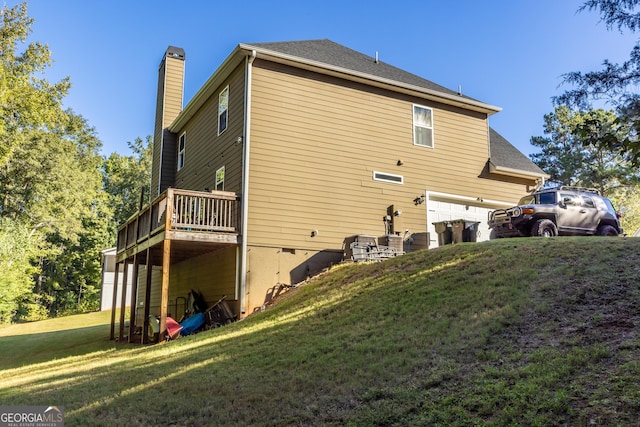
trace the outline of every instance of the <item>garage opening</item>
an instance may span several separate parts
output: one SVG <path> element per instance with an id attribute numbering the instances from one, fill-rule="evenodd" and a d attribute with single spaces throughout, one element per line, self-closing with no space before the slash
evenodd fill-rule
<path id="1" fill-rule="evenodd" d="M 426 192 L 427 227 L 429 239 L 428 248 L 434 248 L 445 244 L 454 243 L 457 239 L 454 233 L 459 232 L 458 236 L 466 241 L 472 241 L 479 242 L 489 240 L 489 229 L 487 223 L 489 212 L 500 207 L 511 206 L 508 202 L 487 201 L 480 198 L 476 199 L 469 197 L 430 192 Z M 437 231 L 443 231 L 443 227 L 450 227 L 452 235 L 447 239 L 445 230 L 445 236 Z M 468 233 L 474 233 L 473 237 Z"/>

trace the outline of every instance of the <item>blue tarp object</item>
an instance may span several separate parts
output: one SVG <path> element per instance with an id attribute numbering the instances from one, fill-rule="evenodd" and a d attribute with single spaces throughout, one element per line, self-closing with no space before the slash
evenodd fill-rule
<path id="1" fill-rule="evenodd" d="M 181 335 L 185 336 L 190 334 L 196 331 L 205 324 L 205 318 L 204 313 L 197 313 L 192 316 L 186 319 L 179 324 L 183 327 L 181 331 Z"/>

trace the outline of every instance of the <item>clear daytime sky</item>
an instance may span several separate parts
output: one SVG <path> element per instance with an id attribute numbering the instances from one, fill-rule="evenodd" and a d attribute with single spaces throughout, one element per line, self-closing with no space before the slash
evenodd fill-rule
<path id="1" fill-rule="evenodd" d="M 69 76 L 73 85 L 64 105 L 86 118 L 103 143 L 103 153 L 131 154 L 126 142 L 153 134 L 158 66 L 167 47 L 172 44 L 186 51 L 185 105 L 235 47 L 241 43 L 328 39 L 371 56 L 378 52 L 380 60 L 454 90 L 461 88 L 463 94 L 503 109 L 490 118 L 490 125 L 527 155 L 536 151 L 530 144 L 530 137 L 543 135 L 543 115 L 553 111 L 552 98 L 569 87 L 560 86 L 564 72 L 599 70 L 604 59 L 619 62 L 626 60 L 637 39 L 633 34 L 607 30 L 596 12 L 576 12 L 584 0 L 434 0 L 358 1 L 342 0 L 296 1 L 142 0 L 33 0 L 28 2 L 28 15 L 35 20 L 29 40 L 48 44 L 54 62 L 45 75 L 51 82 Z M 14 6 L 18 1 L 4 1 L 7 6 Z"/>

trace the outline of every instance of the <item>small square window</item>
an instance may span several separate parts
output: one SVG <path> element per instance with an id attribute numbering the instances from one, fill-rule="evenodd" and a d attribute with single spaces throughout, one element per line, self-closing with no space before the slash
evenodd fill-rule
<path id="1" fill-rule="evenodd" d="M 433 112 L 431 108 L 415 105 L 413 107 L 413 121 L 414 141 L 414 145 L 423 146 L 433 148 L 434 145 L 433 140 Z"/>
<path id="2" fill-rule="evenodd" d="M 177 170 L 181 170 L 183 168 L 185 159 L 186 134 L 187 133 L 182 133 L 180 137 L 179 136 L 178 147 L 177 166 Z"/>

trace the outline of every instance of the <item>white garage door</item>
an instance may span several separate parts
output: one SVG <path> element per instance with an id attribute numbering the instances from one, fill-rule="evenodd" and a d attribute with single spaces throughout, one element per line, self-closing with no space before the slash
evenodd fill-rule
<path id="1" fill-rule="evenodd" d="M 430 238 L 429 248 L 433 248 L 438 246 L 438 235 L 433 224 L 436 222 L 458 220 L 462 219 L 466 221 L 479 222 L 476 238 L 477 242 L 489 240 L 489 229 L 487 224 L 488 214 L 492 209 L 451 202 L 435 200 L 432 199 L 428 201 L 427 212 L 428 229 Z"/>

